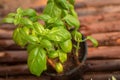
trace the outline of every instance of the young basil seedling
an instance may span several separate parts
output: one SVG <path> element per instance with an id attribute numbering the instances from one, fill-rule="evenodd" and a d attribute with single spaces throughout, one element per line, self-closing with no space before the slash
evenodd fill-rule
<path id="1" fill-rule="evenodd" d="M 28 67 L 31 73 L 37 76 L 40 76 L 44 70 L 45 71 L 47 68 L 47 62 L 59 73 L 63 72 L 63 66 L 64 62 L 66 62 L 68 58 L 67 57 L 68 53 L 72 53 L 72 50 L 74 47 L 76 56 L 78 57 L 78 53 L 80 42 L 82 42 L 88 39 L 92 41 L 96 47 L 98 44 L 96 40 L 89 36 L 84 40 L 82 40 L 82 35 L 78 30 L 80 26 L 80 22 L 79 22 L 77 14 L 74 9 L 74 6 L 75 0 L 48 0 L 47 4 L 42 14 L 37 14 L 35 10 L 31 9 L 27 9 L 25 10 L 19 7 L 15 13 L 9 13 L 7 17 L 3 19 L 3 22 L 10 23 L 11 23 L 17 26 L 13 33 L 13 39 L 15 42 L 17 44 L 22 47 L 27 47 L 28 57 L 27 64 L 28 62 Z M 44 24 L 39 23 L 39 19 L 40 20 L 44 21 Z M 57 62 L 52 62 L 52 61 L 57 58 L 58 59 Z M 78 44 L 76 44 L 72 41 L 74 41 Z"/>

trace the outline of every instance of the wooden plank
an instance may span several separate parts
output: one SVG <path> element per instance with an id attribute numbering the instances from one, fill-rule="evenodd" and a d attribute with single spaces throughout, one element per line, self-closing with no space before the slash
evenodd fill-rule
<path id="1" fill-rule="evenodd" d="M 87 59 L 95 59 L 93 60 L 102 59 L 120 59 L 120 46 L 116 46 L 112 47 L 114 46 L 109 47 L 108 46 L 104 47 L 92 48 L 88 48 L 88 52 Z"/>
<path id="2" fill-rule="evenodd" d="M 75 8 L 79 8 L 88 7 L 99 7 L 109 5 L 119 5 L 120 4 L 120 0 L 114 0 L 116 1 L 112 0 L 105 0 L 107 1 L 103 0 L 83 0 L 77 3 L 76 4 Z"/>
<path id="3" fill-rule="evenodd" d="M 12 35 L 13 31 L 8 30 L 0 29 L 0 39 L 11 39 L 12 37 Z"/>
<path id="4" fill-rule="evenodd" d="M 115 21 L 117 20 L 113 21 L 103 22 L 98 22 L 90 24 L 82 24 L 80 30 L 81 32 L 87 35 L 93 34 L 96 33 L 101 33 L 114 32 L 120 32 L 120 26 L 119 28 L 120 22 L 120 20 Z"/>
<path id="5" fill-rule="evenodd" d="M 98 8 L 94 7 L 82 8 L 83 9 L 80 8 L 76 9 L 76 11 L 80 17 L 81 16 L 92 15 L 95 15 L 105 13 L 103 14 L 107 13 L 105 14 L 110 13 L 115 13 L 120 12 L 120 5 L 116 6 L 106 6 Z"/>
<path id="6" fill-rule="evenodd" d="M 101 33 L 89 35 L 91 36 L 97 40 L 99 44 L 99 46 L 119 46 L 120 44 L 120 32 L 112 32 L 108 33 Z M 88 42 L 88 46 L 93 46 L 93 45 L 89 40 Z"/>
<path id="7" fill-rule="evenodd" d="M 118 71 L 120 70 L 120 60 L 119 59 L 117 60 L 89 60 L 85 63 L 87 64 L 84 69 L 86 70 L 82 70 L 88 72 L 86 73 L 91 72 L 106 72 L 104 71 L 108 72 L 115 71 L 113 72 Z M 28 68 L 26 64 L 17 64 L 15 65 L 0 65 L 0 73 L 1 71 L 0 76 L 12 75 L 10 76 L 17 75 L 27 75 L 31 73 L 28 71 Z"/>
<path id="8" fill-rule="evenodd" d="M 97 21 L 99 25 L 100 22 L 106 22 L 111 21 L 109 22 L 114 21 L 119 21 L 120 19 L 120 13 L 106 13 L 108 14 L 104 13 L 106 14 L 102 13 L 104 14 L 93 15 L 81 16 L 79 16 L 79 19 L 81 23 L 81 24 L 85 25 L 83 24 L 92 24 L 90 23 L 94 24 L 95 23 L 96 25 Z"/>
<path id="9" fill-rule="evenodd" d="M 103 59 L 120 59 L 119 52 L 120 54 L 120 46 L 116 46 L 112 47 L 114 46 L 108 47 L 107 46 L 105 47 L 92 48 L 88 48 L 88 52 L 87 59 L 97 59 L 95 60 L 100 59 L 98 60 Z M 27 52 L 25 51 L 15 50 L 17 51 L 1 51 L 0 54 L 0 63 L 19 63 L 26 62 L 27 58 Z"/>
<path id="10" fill-rule="evenodd" d="M 23 63 L 24 61 L 24 64 L 27 60 L 27 56 L 28 56 L 26 51 L 3 51 L 5 52 L 0 52 L 0 63 L 15 63 L 13 64 L 18 63 Z"/>
<path id="11" fill-rule="evenodd" d="M 18 76 L 13 76 L 2 78 L 1 76 L 0 80 L 51 80 L 50 77 L 43 75 L 42 75 L 39 77 L 34 76 L 30 75 L 32 76 L 28 75 L 24 76 L 26 75 L 20 75 Z"/>
<path id="12" fill-rule="evenodd" d="M 0 50 L 24 50 L 26 48 L 21 48 L 20 46 L 16 45 L 14 41 L 10 39 L 1 39 L 0 42 Z"/>
<path id="13" fill-rule="evenodd" d="M 0 76 L 14 75 L 21 75 L 26 74 L 30 74 L 30 72 L 28 70 L 28 66 L 25 64 L 21 64 L 23 65 L 19 65 L 5 66 L 0 66 Z"/>
<path id="14" fill-rule="evenodd" d="M 102 72 L 109 71 L 107 72 L 116 71 L 120 71 L 120 59 L 116 59 L 118 60 L 89 60 L 85 63 L 88 64 L 87 69 L 86 67 L 87 70 L 85 71 L 90 72 Z"/>

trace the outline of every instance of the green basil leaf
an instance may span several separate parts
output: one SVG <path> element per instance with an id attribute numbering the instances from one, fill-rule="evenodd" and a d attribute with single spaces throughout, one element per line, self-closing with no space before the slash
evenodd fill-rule
<path id="1" fill-rule="evenodd" d="M 33 16 L 36 16 L 37 15 L 35 10 L 33 9 L 28 9 L 24 10 L 24 11 L 23 15 L 26 16 L 31 16 L 29 17 Z"/>
<path id="2" fill-rule="evenodd" d="M 61 63 L 56 63 L 55 66 L 56 71 L 59 73 L 63 72 L 63 67 Z"/>
<path id="3" fill-rule="evenodd" d="M 67 3 L 68 5 L 67 0 L 55 0 L 56 3 L 58 7 L 62 8 L 60 9 L 64 9 L 68 10 L 68 6 Z"/>
<path id="4" fill-rule="evenodd" d="M 61 13 L 62 18 L 63 18 L 68 15 L 68 11 L 66 10 L 62 10 L 62 15 Z"/>
<path id="5" fill-rule="evenodd" d="M 23 34 L 22 36 L 20 32 L 21 28 L 16 28 L 13 33 L 13 40 L 14 40 L 16 44 L 21 45 L 19 46 L 24 47 L 27 43 L 28 42 L 24 39 Z"/>
<path id="6" fill-rule="evenodd" d="M 18 14 L 16 14 L 14 21 L 15 26 L 16 25 L 21 24 L 22 16 Z"/>
<path id="7" fill-rule="evenodd" d="M 22 8 L 18 8 L 17 10 L 17 14 L 22 15 L 23 15 L 23 9 Z"/>
<path id="8" fill-rule="evenodd" d="M 50 16 L 46 14 L 41 14 L 43 15 L 38 16 L 38 18 L 44 21 L 47 21 L 52 18 Z"/>
<path id="9" fill-rule="evenodd" d="M 98 45 L 98 41 L 91 36 L 87 36 L 87 39 L 91 41 L 93 43 L 94 47 L 97 47 Z"/>
<path id="10" fill-rule="evenodd" d="M 25 40 L 30 43 L 38 43 L 39 41 L 38 37 L 34 34 L 26 34 L 29 33 L 24 27 L 21 31 L 20 29 L 20 33 L 24 38 Z M 32 32 L 33 32 L 33 31 L 32 30 Z"/>
<path id="11" fill-rule="evenodd" d="M 59 26 L 64 27 L 65 26 L 63 21 L 59 19 L 58 20 L 54 22 L 54 26 L 56 27 Z"/>
<path id="12" fill-rule="evenodd" d="M 27 52 L 30 53 L 32 49 L 36 48 L 38 46 L 34 44 L 28 44 L 27 47 Z"/>
<path id="13" fill-rule="evenodd" d="M 53 59 L 58 57 L 59 55 L 58 51 L 50 51 L 48 55 L 48 57 Z"/>
<path id="14" fill-rule="evenodd" d="M 8 17 L 6 19 L 5 17 L 2 21 L 2 22 L 7 23 L 13 23 L 14 22 L 14 18 Z"/>
<path id="15" fill-rule="evenodd" d="M 68 16 L 64 17 L 64 19 L 70 27 L 74 27 L 78 29 L 80 25 L 80 24 L 79 20 L 75 18 L 75 17 L 71 15 L 66 15 Z"/>
<path id="16" fill-rule="evenodd" d="M 46 22 L 49 23 L 54 23 L 56 20 L 57 22 L 57 19 L 59 18 L 55 17 L 50 19 Z"/>
<path id="17" fill-rule="evenodd" d="M 16 14 L 14 13 L 10 13 L 6 16 L 9 17 L 15 17 Z"/>
<path id="18" fill-rule="evenodd" d="M 63 51 L 67 53 L 71 52 L 72 48 L 72 42 L 69 38 L 69 40 L 67 40 L 63 42 L 60 43 L 60 46 Z"/>
<path id="19" fill-rule="evenodd" d="M 50 40 L 54 41 L 58 41 L 62 42 L 68 39 L 71 39 L 71 36 L 70 31 L 69 33 L 66 29 L 58 27 L 54 27 L 54 29 L 53 27 L 51 31 L 49 31 L 48 35 L 45 36 Z"/>
<path id="20" fill-rule="evenodd" d="M 61 15 L 61 9 L 59 9 L 55 3 L 53 2 L 55 1 L 48 1 L 47 5 L 44 10 L 43 13 L 44 14 L 46 14 L 50 16 L 51 17 L 60 17 Z"/>
<path id="21" fill-rule="evenodd" d="M 37 33 L 41 34 L 46 30 L 44 28 L 40 23 L 36 22 L 32 25 L 34 25 L 34 29 Z"/>
<path id="22" fill-rule="evenodd" d="M 75 0 L 69 0 L 69 1 L 73 6 L 75 4 Z"/>
<path id="23" fill-rule="evenodd" d="M 23 24 L 25 26 L 32 26 L 33 24 L 33 23 L 30 19 L 26 18 L 21 18 L 21 24 Z"/>
<path id="24" fill-rule="evenodd" d="M 81 33 L 77 31 L 73 31 L 72 34 L 73 37 L 75 41 L 80 41 L 78 42 L 82 41 L 82 34 Z"/>
<path id="25" fill-rule="evenodd" d="M 27 60 L 28 64 L 28 68 L 29 68 L 31 73 L 37 76 L 40 76 L 43 71 L 47 69 L 46 64 L 46 51 L 44 49 L 37 47 L 33 49 L 32 49 L 29 54 L 28 57 L 28 62 Z"/>
<path id="26" fill-rule="evenodd" d="M 26 37 L 28 38 L 28 42 L 33 43 L 39 43 L 39 40 L 37 36 L 29 35 Z"/>
<path id="27" fill-rule="evenodd" d="M 78 16 L 75 10 L 73 5 L 71 4 L 69 4 L 69 10 L 71 15 L 74 16 L 77 20 Z"/>
<path id="28" fill-rule="evenodd" d="M 67 59 L 67 54 L 62 51 L 59 50 L 59 58 L 60 62 L 64 63 Z"/>
<path id="29" fill-rule="evenodd" d="M 40 45 L 44 48 L 49 49 L 51 48 L 52 50 L 53 46 L 52 44 L 49 40 L 45 39 L 43 39 L 40 41 Z"/>

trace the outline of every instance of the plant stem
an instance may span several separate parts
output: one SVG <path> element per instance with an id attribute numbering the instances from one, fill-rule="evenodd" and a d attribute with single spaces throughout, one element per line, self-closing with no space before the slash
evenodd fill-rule
<path id="1" fill-rule="evenodd" d="M 79 48 L 80 42 L 78 40 L 77 44 L 75 53 L 78 58 L 78 53 L 80 46 Z"/>
<path id="2" fill-rule="evenodd" d="M 55 64 L 52 60 L 47 57 L 45 58 L 47 58 L 47 62 L 55 69 Z"/>
<path id="3" fill-rule="evenodd" d="M 78 55 L 79 57 L 78 52 L 80 48 L 79 46 L 80 44 L 79 40 L 77 43 L 75 54 L 74 58 L 76 62 L 77 65 L 81 64 L 80 63 L 78 59 Z"/>

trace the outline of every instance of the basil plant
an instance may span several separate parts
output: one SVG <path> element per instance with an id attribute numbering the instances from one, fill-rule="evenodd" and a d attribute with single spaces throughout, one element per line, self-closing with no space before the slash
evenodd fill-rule
<path id="1" fill-rule="evenodd" d="M 78 51 L 80 47 L 79 48 L 79 43 L 88 39 L 92 41 L 96 47 L 98 45 L 97 41 L 90 36 L 89 36 L 84 40 L 82 40 L 82 35 L 78 30 L 80 26 L 80 21 L 79 23 L 78 17 L 74 9 L 74 6 L 75 0 L 48 0 L 46 7 L 44 9 L 42 14 L 38 14 L 34 9 L 26 9 L 18 8 L 15 13 L 9 13 L 6 18 L 3 19 L 3 22 L 15 24 L 16 28 L 13 33 L 13 39 L 17 45 L 21 46 L 22 47 L 27 47 L 28 57 L 27 61 L 28 67 L 31 73 L 37 76 L 40 76 L 43 71 L 47 70 L 47 62 L 50 63 L 53 68 L 59 73 L 63 72 L 63 68 L 62 64 L 67 60 L 67 56 L 72 50 L 74 46 L 76 50 L 75 51 L 76 56 L 78 56 Z M 58 61 L 56 62 L 52 61 L 57 58 L 58 58 Z M 73 40 L 77 42 L 77 44 L 75 44 L 71 41 Z M 45 24 L 41 24 L 40 21 L 43 21 L 44 23 Z"/>

